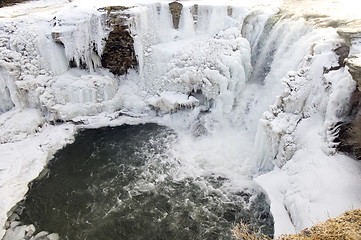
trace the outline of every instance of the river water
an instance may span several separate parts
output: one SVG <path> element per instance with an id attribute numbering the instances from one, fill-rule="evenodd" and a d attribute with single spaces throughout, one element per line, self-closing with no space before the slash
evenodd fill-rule
<path id="1" fill-rule="evenodd" d="M 120 127 L 82 130 L 77 136 L 75 142 L 57 153 L 49 165 L 45 176 L 31 183 L 30 190 L 18 209 L 23 224 L 34 224 L 38 231 L 57 232 L 62 239 L 204 239 L 232 239 L 231 228 L 240 221 L 248 223 L 265 234 L 273 235 L 273 221 L 264 195 L 255 189 L 247 189 L 237 192 L 227 192 L 223 186 L 229 179 L 218 175 L 197 176 L 175 179 L 174 174 L 180 164 L 172 155 L 170 149 L 179 142 L 175 132 L 165 127 L 150 123 L 142 125 L 124 125 Z"/>

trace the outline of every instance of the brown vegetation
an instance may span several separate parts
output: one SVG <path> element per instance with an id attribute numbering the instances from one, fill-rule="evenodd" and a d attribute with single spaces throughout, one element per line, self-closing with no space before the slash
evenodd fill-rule
<path id="1" fill-rule="evenodd" d="M 336 218 L 330 219 L 323 223 L 319 223 L 308 229 L 308 228 L 301 231 L 300 233 L 291 235 L 285 235 L 281 236 L 278 240 L 341 240 L 361 240 L 361 209 L 354 210 L 348 211 Z M 249 230 L 249 229 L 245 224 L 241 223 L 236 226 L 232 231 L 234 235 L 237 239 L 246 240 L 269 240 L 269 238 L 263 235 L 260 235 Z"/>

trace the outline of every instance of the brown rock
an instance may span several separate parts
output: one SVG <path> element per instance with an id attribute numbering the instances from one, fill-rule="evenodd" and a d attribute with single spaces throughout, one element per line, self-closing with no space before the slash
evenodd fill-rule
<path id="1" fill-rule="evenodd" d="M 130 28 L 128 20 L 131 17 L 124 11 L 129 8 L 118 6 L 114 7 L 108 7 L 101 10 L 107 10 L 108 19 L 108 23 L 109 27 L 113 29 L 110 33 L 106 42 L 105 47 L 103 53 L 101 57 L 102 66 L 109 69 L 113 73 L 119 75 L 123 75 L 127 73 L 129 69 L 134 68 L 138 66 L 134 48 L 134 41 L 130 33 Z"/>
<path id="2" fill-rule="evenodd" d="M 178 29 L 179 25 L 179 22 L 181 14 L 183 7 L 184 6 L 180 3 L 176 1 L 169 3 L 169 8 L 172 15 L 173 25 L 175 29 Z"/>
<path id="3" fill-rule="evenodd" d="M 349 67 L 349 71 L 352 76 L 352 78 L 356 81 L 358 86 L 358 90 L 361 91 L 361 55 L 353 55 L 344 60 L 346 61 L 346 65 Z"/>
<path id="4" fill-rule="evenodd" d="M 352 154 L 357 158 L 355 159 L 361 160 L 361 116 L 357 116 L 352 122 L 346 123 L 340 126 L 339 136 L 338 137 L 337 141 L 339 141 L 339 143 L 338 148 L 337 146 L 338 151 L 344 152 Z"/>

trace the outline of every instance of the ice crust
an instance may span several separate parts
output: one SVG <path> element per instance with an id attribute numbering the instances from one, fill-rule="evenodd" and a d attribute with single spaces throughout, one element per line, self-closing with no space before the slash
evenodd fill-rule
<path id="1" fill-rule="evenodd" d="M 228 13 L 228 5 L 204 1 L 198 2 L 197 16 L 192 15 L 194 2 L 185 0 L 178 30 L 174 30 L 167 2 L 144 2 L 125 1 L 124 5 L 137 6 L 128 10 L 130 28 L 139 65 L 138 70 L 130 70 L 127 76 L 116 76 L 101 67 L 100 59 L 109 30 L 105 23 L 106 12 L 96 10 L 105 5 L 99 1 L 58 1 L 36 1 L 0 10 L 0 63 L 0 225 L 4 226 L 8 212 L 26 193 L 28 183 L 38 176 L 55 151 L 72 141 L 78 127 L 116 126 L 126 123 L 158 122 L 176 130 L 180 139 L 178 146 L 170 151 L 185 165 L 174 176 L 180 178 L 196 174 L 218 174 L 229 179 L 228 190 L 235 191 L 253 185 L 253 178 L 267 194 L 275 222 L 275 236 L 298 231 L 315 223 L 337 215 L 348 209 L 361 207 L 361 164 L 348 156 L 335 152 L 333 126 L 348 114 L 350 96 L 357 87 L 346 67 L 330 70 L 338 65 L 338 56 L 333 51 L 343 43 L 333 28 L 314 28 L 301 18 L 276 15 L 275 2 L 270 6 L 231 1 L 232 13 Z M 351 49 L 354 53 L 360 46 L 355 42 Z M 78 68 L 68 68 L 71 60 Z M 111 1 L 106 5 L 118 5 L 117 1 Z M 1 228 L 0 239 L 5 234 Z"/>

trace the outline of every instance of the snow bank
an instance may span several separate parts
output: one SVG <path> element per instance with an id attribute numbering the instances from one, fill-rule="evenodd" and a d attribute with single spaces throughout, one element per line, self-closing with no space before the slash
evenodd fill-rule
<path id="1" fill-rule="evenodd" d="M 0 139 L 0 143 L 4 143 L 13 142 L 19 141 L 25 138 L 29 135 L 33 134 L 39 131 L 42 127 L 45 122 L 43 118 L 42 114 L 39 110 L 33 109 L 19 110 L 15 109 L 0 115 L 0 130 L 1 134 Z"/>
<path id="2" fill-rule="evenodd" d="M 0 223 L 3 226 L 7 219 L 7 212 L 11 209 L 23 198 L 28 189 L 27 185 L 32 180 L 37 177 L 51 157 L 56 151 L 65 145 L 73 141 L 73 137 L 75 133 L 75 129 L 73 125 L 69 124 L 65 124 L 60 126 L 38 126 L 44 121 L 40 112 L 36 110 L 25 110 L 21 111 L 16 111 L 1 115 L 0 124 L 0 136 L 2 136 L 2 144 L 0 144 L 0 191 L 1 195 L 0 202 Z M 2 226 L 0 230 L 0 236 L 4 236 L 5 230 Z"/>
<path id="3" fill-rule="evenodd" d="M 280 169 L 278 168 L 266 174 L 260 176 L 255 180 L 266 192 L 271 202 L 271 211 L 275 220 L 275 237 L 282 235 L 280 234 L 297 232 L 316 223 L 324 221 L 331 217 L 337 216 L 342 213 L 350 209 L 355 209 L 361 207 L 360 185 L 361 163 L 344 155 L 336 154 L 332 156 L 325 154 L 322 150 L 322 144 L 323 140 L 319 133 L 319 129 L 322 128 L 322 119 L 308 119 L 301 122 L 296 132 L 298 135 L 302 148 L 296 151 L 292 158 Z"/>

